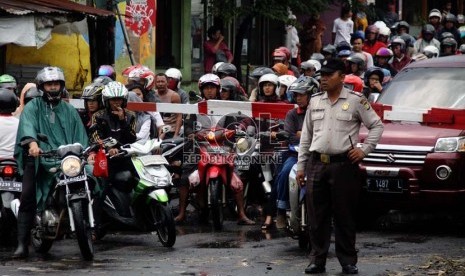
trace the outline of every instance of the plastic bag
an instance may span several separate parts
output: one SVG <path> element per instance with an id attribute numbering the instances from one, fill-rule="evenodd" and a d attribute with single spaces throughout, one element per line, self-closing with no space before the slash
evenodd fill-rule
<path id="1" fill-rule="evenodd" d="M 95 160 L 93 171 L 93 175 L 96 177 L 108 177 L 108 163 L 106 155 L 104 150 L 102 146 L 98 151 L 96 155 L 94 160 Z"/>

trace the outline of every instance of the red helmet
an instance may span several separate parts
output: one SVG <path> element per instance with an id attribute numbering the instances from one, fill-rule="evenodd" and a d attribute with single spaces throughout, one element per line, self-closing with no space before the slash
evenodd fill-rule
<path id="1" fill-rule="evenodd" d="M 144 84 L 144 88 L 147 90 L 151 90 L 155 85 L 155 75 L 148 67 L 144 66 L 140 66 L 140 67 L 135 68 L 131 71 L 130 71 L 128 76 L 130 80 L 133 80 L 139 82 L 142 80 Z"/>
<path id="2" fill-rule="evenodd" d="M 287 61 L 288 60 L 292 59 L 291 58 L 291 54 L 290 50 L 286 47 L 284 46 L 282 46 L 276 49 L 279 50 L 285 53 Z"/>
<path id="3" fill-rule="evenodd" d="M 275 49 L 272 55 L 273 60 L 283 62 L 281 61 L 285 61 L 287 57 L 286 54 L 286 53 L 279 49 Z"/>
<path id="4" fill-rule="evenodd" d="M 361 93 L 363 89 L 363 82 L 361 78 L 355 75 L 346 75 L 344 79 L 344 86 L 349 89 Z"/>

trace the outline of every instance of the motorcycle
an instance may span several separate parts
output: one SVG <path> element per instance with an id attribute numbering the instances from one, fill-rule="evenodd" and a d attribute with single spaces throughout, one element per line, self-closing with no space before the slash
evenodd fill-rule
<path id="1" fill-rule="evenodd" d="M 31 238 L 32 244 L 36 251 L 40 253 L 45 253 L 49 251 L 54 241 L 61 238 L 65 233 L 74 232 L 77 239 L 81 254 L 84 260 L 92 260 L 94 256 L 94 250 L 92 236 L 91 232 L 95 226 L 94 220 L 92 191 L 95 183 L 89 180 L 85 167 L 89 153 L 99 147 L 99 144 L 94 144 L 85 149 L 78 143 L 63 145 L 54 150 L 47 151 L 40 154 L 41 157 L 53 160 L 57 166 L 50 169 L 50 172 L 57 174 L 45 202 L 45 209 L 36 215 L 33 227 L 31 231 Z M 39 140 L 49 145 L 48 137 L 42 134 L 38 134 Z M 107 146 L 114 144 L 114 140 L 108 139 L 101 141 Z M 25 140 L 21 145 L 27 145 L 30 141 Z"/>
<path id="2" fill-rule="evenodd" d="M 121 146 L 119 153 L 111 158 L 126 157 L 130 157 L 134 171 L 121 171 L 116 173 L 104 190 L 104 195 L 103 210 L 107 220 L 103 224 L 104 229 L 109 226 L 112 222 L 117 222 L 127 227 L 141 231 L 148 232 L 156 231 L 160 242 L 166 247 L 171 247 L 175 244 L 176 238 L 176 232 L 174 218 L 169 203 L 168 192 L 172 185 L 172 178 L 170 173 L 167 168 L 168 163 L 165 157 L 161 155 L 151 155 L 152 151 L 160 149 L 163 141 L 158 139 L 152 139 L 143 144 L 135 143 Z"/>
<path id="3" fill-rule="evenodd" d="M 298 240 L 299 247 L 302 249 L 310 249 L 309 233 L 309 229 L 307 213 L 306 198 L 306 187 L 302 187 L 298 184 L 296 179 L 297 169 L 297 163 L 292 168 L 289 177 L 289 195 L 290 211 L 287 212 L 287 219 L 288 229 L 291 234 L 291 237 Z M 298 145 L 290 145 L 289 150 L 293 152 L 298 152 Z"/>
<path id="4" fill-rule="evenodd" d="M 1 240 L 7 242 L 13 240 L 16 230 L 16 221 L 18 214 L 19 204 L 19 200 L 22 190 L 22 186 L 21 177 L 18 170 L 16 160 L 12 159 L 2 159 L 0 162 L 0 193 L 1 197 L 0 206 L 0 236 Z"/>

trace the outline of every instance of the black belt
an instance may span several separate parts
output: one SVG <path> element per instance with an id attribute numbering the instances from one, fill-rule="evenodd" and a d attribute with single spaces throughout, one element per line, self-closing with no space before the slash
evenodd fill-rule
<path id="1" fill-rule="evenodd" d="M 344 162 L 349 160 L 348 156 L 346 155 L 348 154 L 347 152 L 340 154 L 331 155 L 327 154 L 323 154 L 315 151 L 313 152 L 312 153 L 312 158 L 326 164 L 340 162 Z"/>

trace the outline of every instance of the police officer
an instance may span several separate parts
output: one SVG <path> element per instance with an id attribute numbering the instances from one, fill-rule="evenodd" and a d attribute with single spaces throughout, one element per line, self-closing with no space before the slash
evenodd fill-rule
<path id="1" fill-rule="evenodd" d="M 310 227 L 310 240 L 312 248 L 310 255 L 310 263 L 304 272 L 308 274 L 324 273 L 330 242 L 332 216 L 334 219 L 336 254 L 344 274 L 358 274 L 357 255 L 355 248 L 355 241 L 356 231 L 354 215 L 361 186 L 358 174 L 358 163 L 370 152 L 374 149 L 383 131 L 382 122 L 363 95 L 349 90 L 343 87 L 345 65 L 340 59 L 330 59 L 321 69 L 321 92 L 313 95 L 306 113 L 301 136 L 297 172 L 297 179 L 300 185 L 307 185 L 307 204 Z M 368 128 L 369 132 L 362 147 L 356 147 L 361 123 Z"/>

